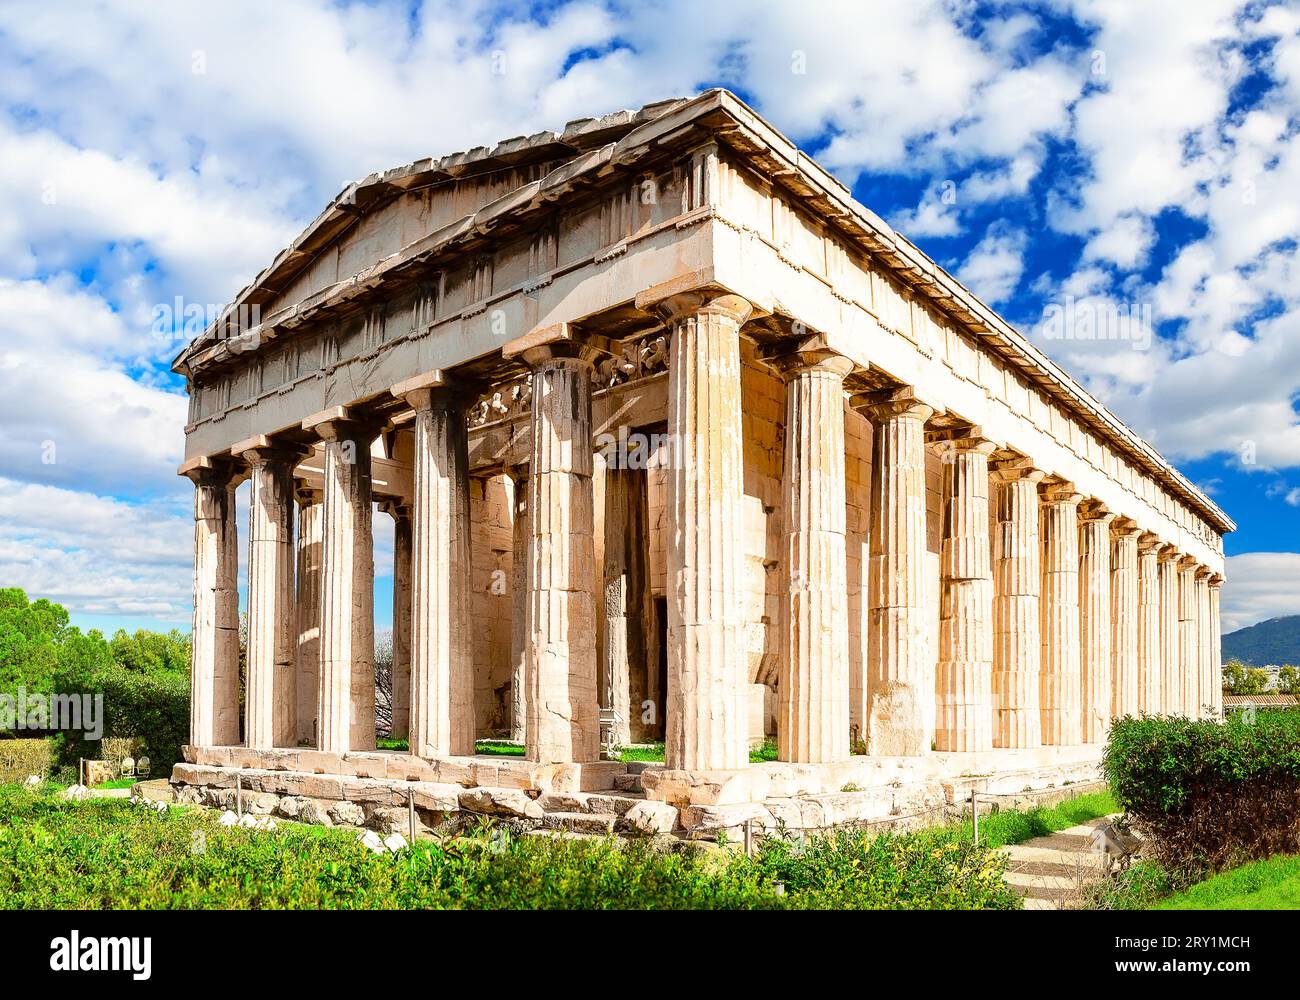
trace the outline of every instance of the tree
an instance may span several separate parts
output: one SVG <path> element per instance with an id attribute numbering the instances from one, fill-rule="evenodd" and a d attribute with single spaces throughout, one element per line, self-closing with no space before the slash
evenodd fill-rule
<path id="1" fill-rule="evenodd" d="M 1300 695 L 1300 669 L 1293 665 L 1284 665 L 1279 670 L 1277 687 L 1280 693 L 1293 695 Z"/>
<path id="2" fill-rule="evenodd" d="M 1224 663 L 1222 669 L 1222 686 L 1225 694 L 1236 695 L 1244 693 L 1240 689 L 1246 681 L 1247 666 L 1239 660 L 1234 658 Z"/>

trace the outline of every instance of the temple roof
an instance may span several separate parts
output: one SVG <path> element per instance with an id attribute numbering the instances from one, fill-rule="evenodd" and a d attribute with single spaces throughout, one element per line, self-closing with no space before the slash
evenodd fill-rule
<path id="1" fill-rule="evenodd" d="M 263 319 L 264 328 L 297 325 L 326 300 L 358 295 L 408 271 L 425 266 L 431 257 L 471 238 L 480 238 L 522 211 L 541 208 L 619 166 L 630 166 L 658 152 L 666 138 L 684 131 L 706 133 L 747 159 L 794 200 L 887 269 L 890 274 L 1016 368 L 1019 374 L 1065 407 L 1080 422 L 1138 464 L 1166 489 L 1202 514 L 1220 533 L 1235 530 L 1236 525 L 1214 502 L 1037 347 L 907 239 L 854 199 L 850 190 L 728 90 L 714 89 L 689 99 L 665 100 L 595 118 L 572 120 L 561 132 L 543 131 L 374 173 L 344 188 L 301 234 L 241 291 L 219 319 L 177 357 L 172 369 L 185 375 L 220 354 L 223 347 L 215 333 L 240 306 L 269 301 L 285 290 L 319 254 L 365 216 L 412 189 L 511 167 L 560 161 L 545 177 L 525 185 L 322 291 Z"/>

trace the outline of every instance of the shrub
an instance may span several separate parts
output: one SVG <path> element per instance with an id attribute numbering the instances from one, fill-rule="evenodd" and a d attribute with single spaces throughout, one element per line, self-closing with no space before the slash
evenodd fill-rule
<path id="1" fill-rule="evenodd" d="M 1300 852 L 1300 714 L 1261 710 L 1253 716 L 1235 715 L 1223 723 L 1172 718 L 1124 718 L 1112 727 L 1103 762 L 1112 793 L 1128 814 L 1136 830 L 1148 838 L 1147 855 L 1171 870 L 1194 873 L 1219 870 L 1273 854 Z"/>
<path id="2" fill-rule="evenodd" d="M 39 738 L 35 739 L 0 739 L 0 783 L 20 782 L 32 774 L 44 778 L 50 773 L 53 757 L 53 749 L 49 740 Z"/>
<path id="3" fill-rule="evenodd" d="M 180 747 L 188 741 L 189 725 L 189 677 L 177 674 L 143 674 L 123 668 L 102 671 L 95 681 L 96 692 L 103 695 L 103 737 L 132 739 L 136 757 L 144 755 L 150 757 L 155 774 L 165 775 L 180 758 Z M 74 764 L 79 757 L 111 759 L 97 741 L 88 740 L 85 733 L 73 731 L 62 735 L 61 762 Z"/>

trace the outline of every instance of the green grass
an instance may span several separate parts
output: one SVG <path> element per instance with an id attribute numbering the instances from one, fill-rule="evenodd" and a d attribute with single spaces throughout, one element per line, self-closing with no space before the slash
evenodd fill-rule
<path id="1" fill-rule="evenodd" d="M 1300 910 L 1300 856 L 1285 855 L 1254 862 L 1219 874 L 1159 901 L 1151 908 L 1163 910 Z"/>
<path id="2" fill-rule="evenodd" d="M 130 788 L 135 784 L 138 779 L 134 778 L 116 778 L 96 785 L 91 787 L 98 789 L 119 789 Z"/>
<path id="3" fill-rule="evenodd" d="M 409 741 L 404 738 L 398 738 L 380 737 L 376 739 L 376 749 L 390 751 L 409 751 Z"/>
<path id="4" fill-rule="evenodd" d="M 499 740 L 478 740 L 475 744 L 475 753 L 484 755 L 508 757 L 524 757 L 526 748 L 521 744 Z"/>
<path id="5" fill-rule="evenodd" d="M 664 742 L 617 747 L 613 758 L 623 762 L 664 762 Z M 762 745 L 749 751 L 749 763 L 759 763 L 777 760 L 777 745 L 774 739 L 766 739 Z"/>
<path id="6" fill-rule="evenodd" d="M 214 811 L 174 807 L 160 816 L 117 798 L 64 802 L 46 790 L 0 787 L 0 909 L 198 908 L 313 909 L 426 908 L 507 909 L 841 909 L 1018 908 L 1020 901 L 1004 882 L 1005 856 L 942 831 L 902 835 L 841 831 L 826 837 L 765 841 L 758 856 L 704 850 L 660 852 L 643 842 L 514 836 L 487 821 L 478 833 L 440 841 L 425 840 L 402 854 L 375 856 L 358 843 L 356 831 L 285 823 L 273 832 L 220 827 Z"/>
<path id="7" fill-rule="evenodd" d="M 1028 810 L 1004 810 L 980 817 L 979 826 L 980 845 L 998 847 L 1022 843 L 1036 837 L 1045 836 L 1096 818 L 1121 811 L 1108 790 L 1081 795 L 1049 807 L 1034 807 Z M 972 833 L 971 824 L 968 818 L 960 826 L 963 836 L 970 837 Z"/>

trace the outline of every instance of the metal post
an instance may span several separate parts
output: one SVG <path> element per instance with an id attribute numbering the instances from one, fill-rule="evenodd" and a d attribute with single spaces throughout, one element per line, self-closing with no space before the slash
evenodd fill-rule
<path id="1" fill-rule="evenodd" d="M 978 818 L 977 795 L 976 791 L 972 786 L 970 799 L 972 812 L 973 834 L 973 844 L 978 847 Z"/>
<path id="2" fill-rule="evenodd" d="M 414 794 L 413 788 L 408 788 L 408 823 L 409 841 L 413 846 L 416 839 L 416 816 L 413 793 Z"/>
<path id="3" fill-rule="evenodd" d="M 242 818 L 242 775 L 237 774 L 236 779 L 236 790 L 237 794 L 236 803 L 236 812 L 238 817 Z"/>
<path id="4" fill-rule="evenodd" d="M 79 758 L 78 763 L 78 784 L 85 786 L 85 758 Z"/>
<path id="5" fill-rule="evenodd" d="M 746 819 L 743 826 L 744 836 L 744 850 L 747 857 L 752 856 L 753 850 L 753 840 L 752 819 Z"/>

